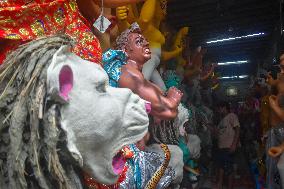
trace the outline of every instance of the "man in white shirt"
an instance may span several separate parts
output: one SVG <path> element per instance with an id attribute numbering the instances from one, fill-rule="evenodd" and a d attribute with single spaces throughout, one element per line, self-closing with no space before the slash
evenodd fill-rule
<path id="1" fill-rule="evenodd" d="M 218 175 L 219 175 L 217 188 L 222 189 L 224 174 L 228 176 L 228 181 L 229 189 L 233 189 L 233 171 L 234 157 L 234 153 L 239 143 L 239 136 L 240 126 L 238 118 L 236 114 L 232 113 L 230 113 L 230 107 L 229 103 L 225 102 L 223 102 L 219 104 L 219 112 L 222 116 L 223 118 L 219 123 L 217 128 L 218 130 L 218 142 L 217 163 L 219 168 Z"/>

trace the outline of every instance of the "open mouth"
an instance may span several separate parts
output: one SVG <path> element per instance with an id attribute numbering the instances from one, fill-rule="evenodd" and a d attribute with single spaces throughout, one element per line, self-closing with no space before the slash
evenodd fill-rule
<path id="1" fill-rule="evenodd" d="M 145 54 L 151 54 L 151 52 L 149 48 L 145 48 L 144 50 Z"/>
<path id="2" fill-rule="evenodd" d="M 123 151 L 122 153 L 121 151 L 117 153 L 113 158 L 112 164 L 114 173 L 118 175 L 122 173 L 126 162 L 126 158 L 123 155 Z"/>
<path id="3" fill-rule="evenodd" d="M 126 146 L 122 148 L 123 149 L 119 151 L 113 158 L 112 164 L 114 173 L 118 175 L 122 173 L 124 169 L 127 159 L 132 158 L 133 156 L 133 152 L 129 149 L 130 148 Z"/>

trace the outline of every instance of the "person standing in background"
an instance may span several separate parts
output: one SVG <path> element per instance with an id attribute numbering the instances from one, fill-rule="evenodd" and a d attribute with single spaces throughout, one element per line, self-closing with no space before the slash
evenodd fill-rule
<path id="1" fill-rule="evenodd" d="M 237 115 L 233 113 L 230 113 L 230 104 L 226 102 L 221 102 L 218 107 L 219 114 L 223 117 L 219 123 L 217 127 L 217 135 L 218 145 L 217 156 L 218 174 L 218 178 L 217 189 L 222 189 L 223 187 L 224 174 L 228 176 L 228 188 L 231 189 L 233 188 L 233 173 L 234 167 L 233 169 L 234 159 L 234 153 L 239 143 L 240 124 Z"/>

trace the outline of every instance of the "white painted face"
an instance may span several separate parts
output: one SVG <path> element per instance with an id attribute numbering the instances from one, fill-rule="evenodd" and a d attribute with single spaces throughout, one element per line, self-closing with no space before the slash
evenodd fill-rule
<path id="1" fill-rule="evenodd" d="M 148 129 L 148 117 L 145 106 L 145 101 L 140 98 L 128 89 L 116 88 L 108 86 L 108 77 L 102 67 L 96 64 L 86 61 L 75 55 L 69 52 L 67 47 L 61 47 L 54 56 L 52 62 L 47 71 L 47 84 L 49 96 L 54 99 L 62 103 L 61 110 L 61 127 L 67 132 L 68 148 L 74 158 L 79 161 L 83 169 L 89 173 L 94 179 L 101 183 L 108 184 L 113 184 L 118 180 L 118 175 L 122 170 L 125 161 L 119 161 L 123 158 L 116 155 L 123 146 L 134 143 L 143 138 Z M 119 163 L 113 162 L 118 161 Z"/>

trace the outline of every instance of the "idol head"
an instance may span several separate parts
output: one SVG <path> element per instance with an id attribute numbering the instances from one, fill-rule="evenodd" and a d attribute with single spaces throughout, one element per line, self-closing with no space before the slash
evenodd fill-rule
<path id="1" fill-rule="evenodd" d="M 67 47 L 63 46 L 54 54 L 52 62 L 47 71 L 47 92 L 51 99 L 60 103 L 61 126 L 66 133 L 67 137 L 67 146 L 72 155 L 89 175 L 97 181 L 104 184 L 114 184 L 123 170 L 125 162 L 122 149 L 127 145 L 135 143 L 143 138 L 147 132 L 148 128 L 148 117 L 145 106 L 145 101 L 128 89 L 122 88 L 114 88 L 109 86 L 107 74 L 101 66 L 84 60 L 77 56 L 69 52 Z"/>
<path id="2" fill-rule="evenodd" d="M 130 28 L 121 33 L 121 35 L 117 38 L 116 43 L 116 48 L 119 50 L 123 50 L 126 54 L 128 58 L 129 59 L 134 61 L 139 64 L 143 64 L 148 61 L 151 57 L 151 52 L 149 47 L 149 43 L 145 37 L 141 34 L 141 31 L 138 24 L 137 23 L 133 23 L 130 27 Z"/>

